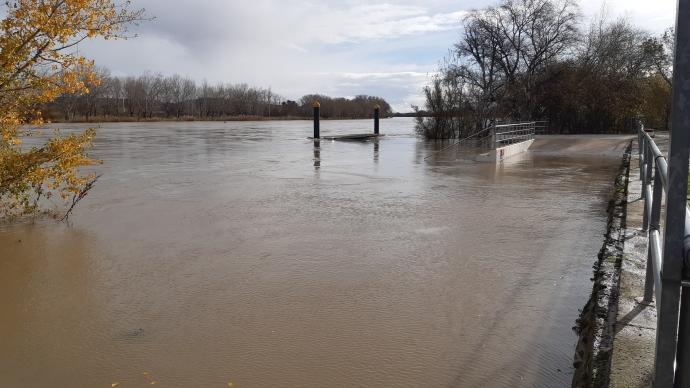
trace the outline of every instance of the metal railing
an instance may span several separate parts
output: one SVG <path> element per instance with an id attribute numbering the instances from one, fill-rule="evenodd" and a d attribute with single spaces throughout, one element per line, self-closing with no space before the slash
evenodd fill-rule
<path id="1" fill-rule="evenodd" d="M 541 120 L 543 121 L 535 121 L 535 134 L 538 135 L 544 135 L 549 134 L 549 124 L 550 122 L 546 120 Z"/>
<path id="2" fill-rule="evenodd" d="M 538 122 L 532 121 L 533 122 L 528 122 L 508 124 L 502 124 L 491 126 L 491 135 L 493 148 L 500 148 L 512 144 L 534 139 L 536 127 Z"/>
<path id="3" fill-rule="evenodd" d="M 687 339 L 687 329 L 690 322 L 690 299 L 688 295 L 690 283 L 684 275 L 690 267 L 689 255 L 690 249 L 690 209 L 687 205 L 687 200 L 681 196 L 670 196 L 669 192 L 678 192 L 677 184 L 687 185 L 687 177 L 674 176 L 674 182 L 670 182 L 668 162 L 654 141 L 640 123 L 637 132 L 638 137 L 640 177 L 642 184 L 642 198 L 644 202 L 642 230 L 648 234 L 648 246 L 645 287 L 643 299 L 643 304 L 650 304 L 656 298 L 657 320 L 657 332 L 654 387 L 690 387 L 690 371 L 688 365 L 690 354 L 690 345 Z M 683 201 L 677 204 L 676 208 L 685 209 L 685 214 L 672 217 L 666 216 L 666 227 L 662 231 L 661 226 L 662 202 L 670 206 L 675 201 Z M 668 242 L 674 239 L 674 245 Z"/>
<path id="4" fill-rule="evenodd" d="M 472 141 L 476 141 L 480 147 L 484 147 L 494 149 L 522 141 L 534 139 L 536 132 L 539 128 L 546 128 L 548 121 L 533 121 L 531 122 L 492 125 L 476 131 L 436 151 L 441 152 L 453 146 L 457 146 L 465 142 Z M 424 158 L 425 160 L 433 156 L 433 154 Z"/>
<path id="5" fill-rule="evenodd" d="M 639 126 L 637 131 L 640 142 L 640 164 L 645 204 L 643 225 L 649 234 L 647 269 L 644 299 L 649 302 L 656 293 L 657 322 L 653 387 L 658 388 L 690 388 L 690 281 L 690 266 L 688 260 L 688 211 L 687 202 L 690 147 L 690 34 L 690 0 L 677 0 L 671 101 L 669 158 L 667 162 L 650 136 Z M 661 210 L 664 193 L 666 194 L 664 228 L 660 229 Z M 652 171 L 654 176 L 652 185 Z"/>

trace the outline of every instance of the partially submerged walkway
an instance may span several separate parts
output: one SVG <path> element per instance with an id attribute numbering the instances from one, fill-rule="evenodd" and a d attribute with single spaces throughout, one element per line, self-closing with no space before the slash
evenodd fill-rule
<path id="1" fill-rule="evenodd" d="M 629 143 L 628 138 L 617 135 L 542 135 L 535 137 L 535 141 L 530 148 L 530 151 L 548 154 L 549 153 L 557 154 L 561 155 L 565 154 L 589 156 L 609 156 L 620 157 Z"/>

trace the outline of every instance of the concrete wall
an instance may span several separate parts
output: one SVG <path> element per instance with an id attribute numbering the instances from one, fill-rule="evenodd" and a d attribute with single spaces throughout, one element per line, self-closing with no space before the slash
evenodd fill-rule
<path id="1" fill-rule="evenodd" d="M 527 151 L 534 141 L 534 139 L 521 142 L 498 148 L 487 153 L 481 154 L 477 157 L 477 161 L 488 162 L 495 162 L 497 163 L 509 158 L 510 157 Z"/>

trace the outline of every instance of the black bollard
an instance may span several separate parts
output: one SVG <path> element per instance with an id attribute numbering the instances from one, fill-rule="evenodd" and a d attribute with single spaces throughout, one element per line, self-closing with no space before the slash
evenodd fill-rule
<path id="1" fill-rule="evenodd" d="M 380 106 L 378 105 L 375 106 L 374 115 L 374 134 L 377 135 L 379 134 L 379 120 Z"/>
<path id="2" fill-rule="evenodd" d="M 320 102 L 318 101 L 314 101 L 313 106 L 313 112 L 314 134 L 314 139 L 319 139 L 320 137 Z"/>

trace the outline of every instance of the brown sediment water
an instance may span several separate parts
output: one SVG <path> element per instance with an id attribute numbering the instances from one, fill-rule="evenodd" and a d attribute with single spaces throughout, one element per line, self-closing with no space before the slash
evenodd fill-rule
<path id="1" fill-rule="evenodd" d="M 590 273 L 606 227 L 606 205 L 627 137 L 601 136 L 538 139 L 532 151 L 498 165 L 474 162 L 466 150 L 424 142 L 414 137 L 412 119 L 390 119 L 381 121 L 382 139 L 365 142 L 312 142 L 310 121 L 102 124 L 92 154 L 104 161 L 101 180 L 75 212 L 69 225 L 45 221 L 0 226 L 0 387 L 111 387 L 144 387 L 155 381 L 161 387 L 343 387 L 549 387 L 570 385 L 575 336 L 571 328 L 591 290 Z M 371 131 L 372 121 L 330 121 L 322 123 L 323 135 Z"/>

